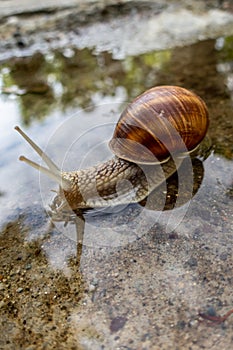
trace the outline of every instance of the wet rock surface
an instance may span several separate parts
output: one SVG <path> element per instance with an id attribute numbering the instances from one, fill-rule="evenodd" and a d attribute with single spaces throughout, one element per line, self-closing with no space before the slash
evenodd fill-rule
<path id="1" fill-rule="evenodd" d="M 10 1 L 0 1 L 1 16 L 0 71 L 0 98 L 2 138 L 0 185 L 1 224 L 0 245 L 0 296 L 1 330 L 0 349 L 133 349 L 230 349 L 232 344 L 233 314 L 221 320 L 233 307 L 232 292 L 233 272 L 232 246 L 233 234 L 233 150 L 232 146 L 233 134 L 232 106 L 233 94 L 232 6 L 230 1 L 200 1 L 120 2 L 70 1 L 59 7 L 55 1 L 43 2 L 36 6 L 22 0 L 20 8 Z M 98 215 L 85 215 L 85 229 L 82 248 L 78 243 L 73 223 L 52 223 L 45 209 L 45 198 L 56 186 L 36 176 L 35 172 L 16 161 L 19 155 L 31 152 L 12 130 L 16 123 L 22 125 L 55 160 L 69 149 L 72 136 L 72 128 L 65 133 L 66 120 L 76 112 L 79 124 L 75 131 L 79 140 L 79 129 L 85 122 L 90 129 L 97 125 L 92 135 L 97 141 L 104 136 L 104 129 L 98 129 L 99 124 L 111 124 L 119 112 L 119 102 L 129 100 L 151 86 L 161 84 L 181 85 L 198 93 L 206 102 L 210 112 L 209 143 L 204 144 L 202 151 L 193 161 L 194 191 L 184 188 L 183 195 L 179 191 L 180 173 L 168 180 L 166 189 L 160 188 L 144 203 Z M 77 154 L 87 154 L 88 141 L 84 146 L 74 150 L 76 167 L 79 160 Z M 150 38 L 143 40 L 145 31 L 154 23 Z M 111 101 L 109 110 L 99 110 L 98 105 Z M 192 19 L 192 25 L 188 32 L 180 30 Z M 63 130 L 56 138 L 53 133 L 61 123 Z M 129 43 L 132 32 L 136 40 Z M 86 114 L 80 113 L 89 106 Z M 98 152 L 95 160 L 100 161 Z"/>

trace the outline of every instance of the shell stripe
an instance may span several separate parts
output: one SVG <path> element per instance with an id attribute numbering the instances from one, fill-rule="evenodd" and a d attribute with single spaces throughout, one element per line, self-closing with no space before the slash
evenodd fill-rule
<path id="1" fill-rule="evenodd" d="M 171 86 L 162 86 L 150 89 L 135 99 L 122 113 L 114 133 L 113 139 L 110 142 L 110 146 L 116 155 L 132 162 L 149 164 L 154 162 L 153 155 L 162 160 L 166 158 L 173 153 L 191 151 L 198 145 L 205 136 L 208 126 L 208 113 L 207 108 L 203 100 L 194 93 L 183 88 Z"/>
<path id="2" fill-rule="evenodd" d="M 161 143 L 160 139 L 154 137 L 156 136 L 153 134 L 153 130 L 151 130 L 149 129 L 149 125 L 147 126 L 144 122 L 144 121 L 139 119 L 137 114 L 136 116 L 130 112 L 130 115 L 133 120 L 135 120 L 135 125 L 138 125 L 144 130 L 157 142 L 162 146 L 163 146 L 162 141 Z M 147 111 L 151 109 L 151 106 L 149 105 L 144 104 L 145 108 L 147 108 Z"/>

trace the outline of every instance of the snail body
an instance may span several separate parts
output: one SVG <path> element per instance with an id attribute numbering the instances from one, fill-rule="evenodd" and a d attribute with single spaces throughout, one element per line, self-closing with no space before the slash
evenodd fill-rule
<path id="1" fill-rule="evenodd" d="M 122 113 L 117 124 L 112 138 L 108 144 L 114 154 L 114 158 L 102 164 L 86 169 L 68 172 L 61 171 L 53 162 L 19 127 L 14 127 L 42 158 L 48 168 L 39 165 L 23 156 L 19 158 L 51 178 L 60 184 L 58 196 L 62 207 L 68 204 L 73 210 L 95 207 L 102 207 L 141 201 L 154 189 L 175 172 L 182 162 L 183 157 L 192 152 L 200 143 L 206 134 L 208 126 L 208 110 L 202 99 L 195 94 L 183 88 L 174 86 L 153 87 L 136 98 Z"/>

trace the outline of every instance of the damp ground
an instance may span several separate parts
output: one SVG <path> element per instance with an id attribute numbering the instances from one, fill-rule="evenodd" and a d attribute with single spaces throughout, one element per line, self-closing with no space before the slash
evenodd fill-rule
<path id="1" fill-rule="evenodd" d="M 70 1 L 64 9 L 52 2 L 42 2 L 37 8 L 24 1 L 19 9 L 13 1 L 1 1 L 0 74 L 1 146 L 0 171 L 1 234 L 0 277 L 1 349 L 132 349 L 228 349 L 232 347 L 233 315 L 219 319 L 233 308 L 232 286 L 233 201 L 233 19 L 231 1 L 204 1 L 161 2 L 123 1 L 117 5 L 113 2 L 84 1 L 79 3 Z M 165 84 L 183 86 L 194 91 L 204 99 L 210 111 L 210 123 L 207 140 L 202 153 L 193 158 L 193 190 L 186 189 L 181 194 L 179 183 L 186 176 L 185 166 L 143 203 L 101 212 L 85 213 L 83 245 L 77 243 L 81 222 L 51 222 L 48 210 L 56 185 L 18 161 L 19 154 L 24 154 L 38 162 L 37 157 L 13 129 L 17 123 L 60 165 L 70 170 L 99 162 L 111 156 L 107 146 L 117 120 L 126 103 L 151 86 Z"/>

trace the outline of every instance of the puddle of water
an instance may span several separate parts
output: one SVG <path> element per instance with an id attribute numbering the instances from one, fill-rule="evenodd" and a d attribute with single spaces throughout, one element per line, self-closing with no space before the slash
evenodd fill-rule
<path id="1" fill-rule="evenodd" d="M 31 57 L 15 58 L 3 63 L 0 68 L 1 103 L 2 119 L 2 144 L 1 199 L 4 204 L 1 216 L 3 225 L 9 216 L 18 215 L 18 211 L 29 204 L 37 206 L 43 205 L 47 206 L 53 195 L 49 190 L 57 188 L 54 184 L 43 177 L 39 177 L 39 187 L 37 184 L 38 174 L 16 161 L 21 153 L 28 154 L 32 152 L 13 130 L 13 125 L 20 124 L 63 169 L 71 170 L 86 167 L 111 157 L 106 143 L 110 139 L 120 112 L 124 107 L 124 103 L 151 86 L 163 84 L 171 84 L 183 85 L 194 90 L 204 98 L 209 107 L 211 120 L 209 134 L 213 142 L 213 162 L 221 162 L 230 166 L 225 159 L 232 160 L 232 122 L 230 113 L 233 96 L 232 75 L 232 37 L 200 43 L 187 48 L 148 53 L 137 57 L 128 57 L 122 61 L 113 59 L 109 53 L 104 52 L 97 55 L 86 49 L 82 50 L 66 48 L 62 51 L 49 52 L 45 56 L 38 52 Z M 165 222 L 170 214 L 160 212 L 154 219 L 148 218 L 153 224 L 165 215 Z M 223 186 L 229 187 L 227 191 L 231 193 L 231 176 Z M 193 52 L 200 53 L 193 63 Z M 181 219 L 172 227 L 175 230 Z M 178 63 L 181 56 L 185 63 Z M 150 212 L 143 211 L 144 218 Z M 186 212 L 188 208 L 184 207 L 181 211 Z M 93 235 L 91 228 L 86 231 Z M 219 123 L 219 115 L 224 116 Z M 66 233 L 74 237 L 75 233 Z M 204 63 L 207 71 L 202 69 Z M 110 224 L 110 232 L 114 228 Z M 17 182 L 14 180 L 17 172 Z M 177 214 L 170 220 L 175 220 Z M 111 237 L 108 231 L 107 237 Z M 165 200 L 163 195 L 163 205 Z"/>
<path id="2" fill-rule="evenodd" d="M 51 278 L 52 271 L 63 270 L 62 281 L 57 282 L 60 275 L 54 272 L 58 291 L 54 292 L 52 284 L 43 289 L 43 297 L 39 303 L 44 303 L 48 292 L 54 303 L 58 297 L 61 305 L 67 302 L 71 324 L 78 329 L 86 328 L 81 342 L 95 345 L 101 343 L 99 335 L 106 332 L 106 319 L 111 321 L 109 340 L 113 339 L 114 330 L 122 327 L 132 315 L 132 309 L 127 316 L 117 318 L 118 313 L 126 315 L 128 295 L 125 291 L 121 296 L 122 303 L 117 312 L 117 297 L 114 290 L 114 282 L 119 276 L 131 286 L 137 295 L 129 299 L 142 316 L 144 312 L 135 301 L 138 297 L 142 303 L 144 290 L 151 296 L 147 285 L 152 285 L 165 300 L 177 304 L 180 295 L 188 310 L 194 311 L 204 299 L 207 305 L 208 295 L 195 268 L 198 264 L 201 276 L 214 277 L 220 287 L 223 282 L 213 263 L 207 270 L 208 260 L 218 260 L 218 267 L 227 278 L 232 278 L 230 268 L 232 261 L 229 253 L 232 246 L 233 213 L 232 209 L 233 187 L 232 171 L 233 167 L 233 124 L 232 117 L 233 95 L 233 62 L 232 37 L 197 43 L 188 47 L 146 54 L 121 60 L 114 60 L 109 53 L 94 54 L 89 50 L 78 50 L 71 48 L 25 58 L 14 58 L 0 65 L 1 155 L 0 189 L 2 242 L 5 251 L 3 259 L 13 254 L 12 277 L 28 270 L 27 278 L 32 281 L 34 272 L 49 266 L 44 282 Z M 76 229 L 74 225 L 52 227 L 44 210 L 54 194 L 49 191 L 57 187 L 54 183 L 38 175 L 36 171 L 17 161 L 19 154 L 25 154 L 38 162 L 38 158 L 13 129 L 14 125 L 21 125 L 27 132 L 59 165 L 71 169 L 96 163 L 111 157 L 107 145 L 119 115 L 126 102 L 151 86 L 163 84 L 181 85 L 198 93 L 206 102 L 210 111 L 210 122 L 209 135 L 214 145 L 208 158 L 196 160 L 194 171 L 196 188 L 193 197 L 174 209 L 177 193 L 175 176 L 168 184 L 171 188 L 166 199 L 164 187 L 155 194 L 155 199 L 161 198 L 160 208 L 166 203 L 166 211 L 154 210 L 153 196 L 151 206 L 130 205 L 120 211 L 117 207 L 114 213 L 86 218 L 84 241 L 85 247 L 81 260 L 76 265 L 72 259 L 81 259 L 76 244 Z M 82 300 L 83 305 L 90 305 L 79 315 L 70 311 L 82 297 L 63 299 L 68 287 L 71 294 L 83 284 L 84 278 L 88 293 Z M 230 296 L 227 288 L 221 293 L 212 287 L 219 299 L 229 300 Z M 137 279 L 139 265 L 144 270 L 145 280 Z M 17 279 L 14 299 L 19 293 L 21 301 L 21 286 Z M 151 261 L 156 250 L 158 266 L 155 271 Z M 105 301 L 107 290 L 113 301 L 111 308 Z M 147 320 L 139 332 L 141 338 L 149 326 Z M 24 252 L 27 243 L 27 258 L 21 255 L 17 243 Z M 74 277 L 81 265 L 82 277 Z M 7 237 L 10 231 L 9 237 L 16 248 L 10 247 Z M 161 332 L 165 334 L 166 328 L 162 319 Z M 171 293 L 167 289 L 163 292 L 163 284 L 169 286 Z M 153 311 L 152 299 L 146 300 Z M 16 314 L 21 309 L 11 305 Z M 27 270 L 28 256 L 32 266 Z M 2 280 L 8 279 L 3 269 Z M 173 313 L 172 320 L 177 323 L 177 317 Z M 98 301 L 102 303 L 102 310 L 98 309 Z M 167 229 L 169 221 L 172 229 Z"/>
<path id="3" fill-rule="evenodd" d="M 2 198 L 6 203 L 10 201 L 9 211 L 13 203 L 21 203 L 23 193 L 27 193 L 27 184 L 35 179 L 35 172 L 23 166 L 17 162 L 18 154 L 31 152 L 28 148 L 15 134 L 13 126 L 20 123 L 27 131 L 43 148 L 53 134 L 55 135 L 49 145 L 47 150 L 58 163 L 63 161 L 68 149 L 71 170 L 77 168 L 87 152 L 91 149 L 92 158 L 91 163 L 100 162 L 105 158 L 104 153 L 97 148 L 94 154 L 93 146 L 103 141 L 107 150 L 106 143 L 111 137 L 112 131 L 120 113 L 124 106 L 123 102 L 132 100 L 132 98 L 151 86 L 162 84 L 174 84 L 183 85 L 194 90 L 204 98 L 209 106 L 211 120 L 209 132 L 214 144 L 214 151 L 227 159 L 232 159 L 232 118 L 224 108 L 231 108 L 231 102 L 233 98 L 232 69 L 232 37 L 201 43 L 187 48 L 170 50 L 145 54 L 137 57 L 129 57 L 121 61 L 113 59 L 109 53 L 102 53 L 95 55 L 89 50 L 78 50 L 70 48 L 66 48 L 62 51 L 49 52 L 46 56 L 36 52 L 32 57 L 22 58 L 14 58 L 1 64 L 0 71 L 0 106 L 2 114 L 1 125 L 2 133 L 1 140 L 2 156 L 1 163 L 2 169 L 1 174 Z M 200 53 L 193 63 L 192 56 L 195 50 Z M 37 190 L 32 202 L 40 201 Z M 179 56 L 185 57 L 185 63 L 179 63 Z M 76 149 L 72 150 L 72 143 L 78 141 Z M 207 72 L 201 72 L 204 62 Z M 13 181 L 16 173 L 18 174 L 18 182 Z M 3 209 L 2 216 L 3 222 L 6 217 Z M 75 120 L 76 125 L 71 125 L 70 120 Z M 225 116 L 219 121 L 220 114 Z M 216 114 L 216 105 L 220 107 Z M 105 131 L 103 125 L 107 126 Z M 201 83 L 201 78 L 205 84 Z"/>

